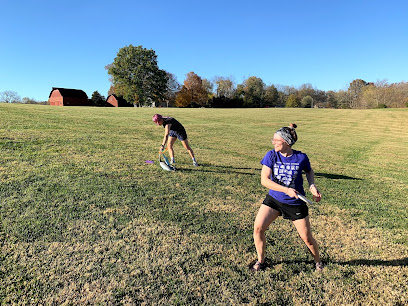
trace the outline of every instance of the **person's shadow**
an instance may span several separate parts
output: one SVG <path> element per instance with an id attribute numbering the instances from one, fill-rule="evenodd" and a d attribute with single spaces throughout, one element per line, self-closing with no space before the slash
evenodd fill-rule
<path id="1" fill-rule="evenodd" d="M 405 258 L 391 260 L 361 259 L 346 261 L 340 261 L 326 260 L 328 261 L 322 260 L 325 265 L 335 264 L 343 266 L 381 266 L 386 267 L 391 266 L 408 267 L 408 257 Z M 313 261 L 307 260 L 272 260 L 268 258 L 265 258 L 264 269 L 271 268 L 277 265 L 282 264 L 313 264 Z M 248 268 L 252 267 L 255 264 L 256 260 L 254 260 L 249 263 Z"/>
<path id="2" fill-rule="evenodd" d="M 341 265 L 362 266 L 399 266 L 404 267 L 408 266 L 408 257 L 404 258 L 391 260 L 386 260 L 366 259 L 358 259 L 347 261 L 328 261 L 328 263 L 332 263 Z"/>
<path id="3" fill-rule="evenodd" d="M 363 179 L 348 176 L 336 174 L 326 173 L 314 173 L 315 175 L 315 177 L 322 177 L 330 179 L 334 179 L 351 180 L 361 180 Z"/>

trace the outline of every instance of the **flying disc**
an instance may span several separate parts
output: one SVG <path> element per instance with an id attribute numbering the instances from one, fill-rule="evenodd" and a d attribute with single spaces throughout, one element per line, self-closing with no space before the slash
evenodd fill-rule
<path id="1" fill-rule="evenodd" d="M 306 203 L 310 205 L 311 205 L 314 203 L 308 199 L 304 196 L 300 194 L 297 194 L 298 198 L 299 198 Z"/>
<path id="2" fill-rule="evenodd" d="M 146 159 L 145 163 L 151 164 L 155 162 L 151 160 L 147 160 Z"/>

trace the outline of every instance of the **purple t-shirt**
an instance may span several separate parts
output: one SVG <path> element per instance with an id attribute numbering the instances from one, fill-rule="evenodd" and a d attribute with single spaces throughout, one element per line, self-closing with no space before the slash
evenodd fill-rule
<path id="1" fill-rule="evenodd" d="M 268 152 L 260 163 L 272 169 L 271 181 L 283 186 L 295 189 L 304 196 L 302 171 L 309 172 L 311 171 L 311 167 L 310 162 L 306 154 L 296 150 L 293 150 L 293 154 L 289 157 L 285 157 L 279 152 L 273 150 Z M 287 204 L 292 205 L 303 204 L 302 200 L 290 197 L 283 192 L 271 190 L 270 189 L 269 194 L 278 201 Z"/>

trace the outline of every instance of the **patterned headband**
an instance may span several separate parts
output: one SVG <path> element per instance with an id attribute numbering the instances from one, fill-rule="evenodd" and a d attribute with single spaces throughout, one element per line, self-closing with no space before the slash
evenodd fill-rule
<path id="1" fill-rule="evenodd" d="M 295 129 L 292 127 L 282 127 L 275 133 L 277 134 L 283 138 L 286 143 L 290 146 L 292 146 L 297 140 L 297 135 Z M 293 135 L 291 134 L 293 133 Z M 292 130 L 292 133 L 291 132 Z"/>

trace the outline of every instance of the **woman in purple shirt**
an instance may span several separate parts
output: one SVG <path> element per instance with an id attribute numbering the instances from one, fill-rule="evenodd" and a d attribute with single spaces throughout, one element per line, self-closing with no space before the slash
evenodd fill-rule
<path id="1" fill-rule="evenodd" d="M 318 203 L 321 199 L 321 195 L 314 183 L 314 173 L 312 169 L 308 158 L 306 154 L 292 149 L 292 145 L 297 141 L 296 124 L 292 124 L 288 127 L 283 127 L 274 134 L 273 140 L 274 150 L 268 152 L 262 160 L 261 184 L 269 189 L 269 191 L 258 212 L 254 225 L 254 241 L 258 257 L 256 262 L 250 265 L 251 271 L 259 271 L 265 268 L 265 232 L 269 226 L 277 217 L 281 216 L 285 219 L 291 219 L 300 236 L 307 246 L 314 258 L 316 266 L 316 270 L 322 270 L 323 266 L 319 254 L 318 245 L 311 232 L 307 205 L 303 201 L 299 199 L 298 194 L 304 195 L 302 171 L 306 173 L 310 191 L 313 195 L 313 199 Z"/>

